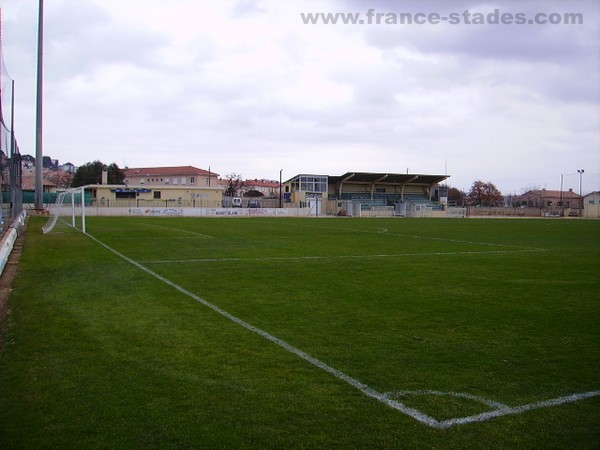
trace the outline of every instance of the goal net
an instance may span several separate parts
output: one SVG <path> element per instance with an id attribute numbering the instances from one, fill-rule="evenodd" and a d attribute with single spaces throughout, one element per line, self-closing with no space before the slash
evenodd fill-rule
<path id="1" fill-rule="evenodd" d="M 466 208 L 462 207 L 449 207 L 447 210 L 447 217 L 450 218 L 466 218 Z"/>
<path id="2" fill-rule="evenodd" d="M 387 217 L 394 217 L 395 210 L 394 206 L 371 206 L 370 210 L 362 211 L 361 217 L 372 217 L 376 218 Z"/>
<path id="3" fill-rule="evenodd" d="M 432 207 L 425 204 L 413 204 L 412 206 L 411 204 L 409 216 L 411 217 L 420 218 L 427 218 L 432 216 L 432 212 L 433 208 Z"/>
<path id="4" fill-rule="evenodd" d="M 43 232 L 47 233 L 58 230 L 74 230 L 86 233 L 85 210 L 85 187 L 78 187 L 59 193 L 54 204 L 50 206 L 50 216 L 47 222 L 42 228 Z"/>

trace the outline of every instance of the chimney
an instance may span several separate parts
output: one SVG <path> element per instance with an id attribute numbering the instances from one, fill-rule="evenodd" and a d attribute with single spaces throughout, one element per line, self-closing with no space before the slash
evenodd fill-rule
<path id="1" fill-rule="evenodd" d="M 101 184 L 104 185 L 108 184 L 108 171 L 104 169 L 102 171 L 102 175 Z"/>

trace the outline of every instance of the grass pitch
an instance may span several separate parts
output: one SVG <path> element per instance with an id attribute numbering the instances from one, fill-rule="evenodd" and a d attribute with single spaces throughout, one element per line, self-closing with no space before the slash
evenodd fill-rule
<path id="1" fill-rule="evenodd" d="M 600 446 L 599 268 L 600 260 L 600 222 L 577 220 L 297 219 L 88 218 L 88 236 L 63 230 L 43 236 L 39 230 L 43 222 L 34 218 L 30 221 L 0 361 L 0 442 L 3 448 L 75 447 L 228 448 L 411 448 L 596 447 Z"/>

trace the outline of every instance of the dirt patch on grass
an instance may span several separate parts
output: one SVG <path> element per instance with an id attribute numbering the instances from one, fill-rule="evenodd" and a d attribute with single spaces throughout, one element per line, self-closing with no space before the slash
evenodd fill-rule
<path id="1" fill-rule="evenodd" d="M 0 352 L 4 347 L 4 341 L 5 329 L 7 322 L 7 317 L 10 310 L 9 303 L 10 295 L 12 291 L 14 279 L 17 277 L 18 265 L 21 257 L 23 240 L 24 240 L 25 232 L 21 232 L 15 242 L 12 251 L 1 275 L 0 276 Z"/>

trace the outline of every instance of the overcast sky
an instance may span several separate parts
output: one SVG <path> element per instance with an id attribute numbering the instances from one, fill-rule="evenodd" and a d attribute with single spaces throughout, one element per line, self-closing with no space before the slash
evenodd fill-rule
<path id="1" fill-rule="evenodd" d="M 475 0 L 436 1 L 156 0 L 50 0 L 45 2 L 44 109 L 44 155 L 77 165 L 96 160 L 128 167 L 191 165 L 225 175 L 235 172 L 246 178 L 278 179 L 281 169 L 285 180 L 299 173 L 340 175 L 349 171 L 450 174 L 449 185 L 468 191 L 474 180 L 491 181 L 506 195 L 530 187 L 560 188 L 561 173 L 566 185 L 578 191 L 577 169 L 584 169 L 583 192 L 600 189 L 600 1 L 545 1 Z M 16 88 L 15 130 L 22 154 L 35 154 L 35 92 L 38 0 L 1 0 L 3 57 Z M 535 15 L 570 12 L 581 13 L 583 25 L 465 23 L 463 12 L 490 14 L 498 7 L 500 13 Z M 397 13 L 460 14 L 462 22 L 413 25 L 387 24 Z M 301 12 L 360 13 L 363 25 L 304 24 Z M 382 14 L 380 24 L 367 22 L 369 7 Z"/>

